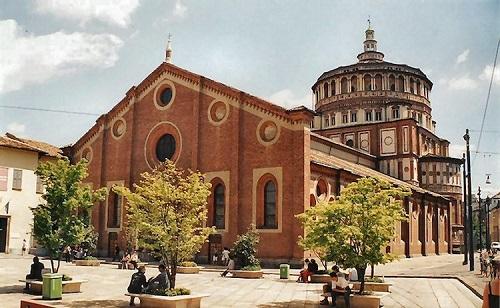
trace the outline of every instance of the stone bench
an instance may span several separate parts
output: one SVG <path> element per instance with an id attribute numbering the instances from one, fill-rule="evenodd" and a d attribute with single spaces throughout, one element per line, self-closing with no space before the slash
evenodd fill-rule
<path id="1" fill-rule="evenodd" d="M 113 262 L 110 264 L 117 265 L 118 270 L 119 269 L 123 269 L 122 267 L 122 263 L 120 262 Z M 138 262 L 136 267 L 145 266 L 148 264 L 144 262 Z M 127 263 L 127 268 L 133 270 L 134 268 L 132 264 L 131 263 Z"/>
<path id="2" fill-rule="evenodd" d="M 389 290 L 392 285 L 392 283 L 388 283 L 368 282 L 365 281 L 364 291 L 385 292 L 390 292 L 390 290 Z M 359 290 L 361 285 L 361 282 L 349 282 L 353 284 L 353 290 Z"/>
<path id="3" fill-rule="evenodd" d="M 89 281 L 85 280 L 77 280 L 73 279 L 73 280 L 66 281 L 62 281 L 62 293 L 80 293 L 81 291 L 81 284 Z M 43 282 L 38 280 L 24 279 L 25 280 L 20 280 L 18 281 L 23 282 L 29 284 L 31 292 L 35 294 L 42 294 L 42 288 Z"/>
<path id="4" fill-rule="evenodd" d="M 362 308 L 377 308 L 381 307 L 381 299 L 389 293 L 385 292 L 373 292 L 373 294 L 368 295 L 350 294 L 350 303 L 351 307 Z M 340 294 L 337 298 L 337 303 L 344 301 L 344 295 Z M 322 296 L 327 298 L 331 298 L 331 292 L 327 293 L 323 293 Z M 338 293 L 343 293 L 342 290 Z"/>
<path id="5" fill-rule="evenodd" d="M 263 272 L 262 270 L 258 271 L 254 271 L 236 270 L 230 270 L 230 274 L 231 273 L 233 278 L 239 278 L 254 279 L 258 279 L 263 277 Z"/>
<path id="6" fill-rule="evenodd" d="M 139 298 L 140 302 L 140 306 L 146 308 L 200 308 L 202 298 L 209 296 L 205 294 L 193 295 L 167 296 L 161 296 L 146 294 L 140 294 L 126 293 L 125 296 L 131 296 Z"/>
<path id="7" fill-rule="evenodd" d="M 312 274 L 310 277 L 310 283 L 327 283 L 331 281 L 332 279 L 332 277 L 330 275 L 326 274 Z"/>

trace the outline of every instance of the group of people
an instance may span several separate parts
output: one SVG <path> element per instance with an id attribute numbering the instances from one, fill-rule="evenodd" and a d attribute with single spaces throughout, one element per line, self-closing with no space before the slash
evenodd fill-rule
<path id="1" fill-rule="evenodd" d="M 491 281 L 490 281 L 485 285 L 483 293 L 483 308 L 489 308 L 493 307 L 496 308 L 500 307 L 500 255 L 498 255 L 496 250 L 492 250 L 482 250 L 480 254 L 480 266 L 481 276 L 490 277 Z"/>
<path id="2" fill-rule="evenodd" d="M 138 263 L 140 260 L 136 250 L 131 250 L 133 251 L 129 251 L 124 254 L 121 260 L 121 268 L 124 269 L 137 269 Z"/>
<path id="3" fill-rule="evenodd" d="M 127 291 L 131 294 L 151 293 L 157 290 L 161 290 L 170 288 L 170 283 L 166 272 L 166 268 L 164 264 L 161 264 L 157 267 L 160 273 L 156 276 L 147 280 L 145 274 L 146 269 L 145 266 L 139 266 L 137 272 L 132 275 L 130 283 L 127 289 Z M 130 300 L 130 306 L 135 306 L 135 297 L 131 295 Z"/>
<path id="4" fill-rule="evenodd" d="M 323 286 L 323 293 L 327 293 L 331 295 L 332 301 L 333 306 L 336 306 L 337 297 L 342 296 L 344 297 L 345 305 L 346 307 L 350 307 L 350 299 L 351 289 L 349 286 L 349 282 L 356 281 L 358 280 L 358 276 L 355 268 L 349 269 L 348 273 L 347 278 L 345 273 L 341 272 L 339 267 L 336 265 L 334 265 L 330 274 L 331 280 L 327 281 L 329 282 Z M 300 272 L 297 282 L 301 282 L 308 283 L 311 275 L 318 273 L 318 264 L 315 259 L 305 259 L 303 268 Z M 328 297 L 326 297 L 319 303 L 322 305 L 329 305 Z"/>
<path id="5" fill-rule="evenodd" d="M 64 250 L 64 255 L 66 263 L 71 263 L 72 259 L 76 260 L 80 260 L 83 259 L 89 255 L 88 250 L 80 246 L 74 246 L 74 247 L 67 245 Z"/>
<path id="6" fill-rule="evenodd" d="M 487 249 L 489 250 L 487 250 L 485 249 L 481 251 L 480 256 L 480 265 L 481 275 L 487 277 L 491 276 L 493 278 L 497 275 L 499 275 L 498 270 L 499 270 L 498 266 L 500 263 L 500 255 L 497 256 L 497 254 L 496 250 Z"/>

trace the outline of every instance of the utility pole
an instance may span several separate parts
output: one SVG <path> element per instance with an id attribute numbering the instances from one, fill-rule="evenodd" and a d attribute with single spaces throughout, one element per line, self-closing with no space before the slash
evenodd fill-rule
<path id="1" fill-rule="evenodd" d="M 482 241 L 482 222 L 483 220 L 481 200 L 481 189 L 478 185 L 478 211 L 479 229 L 479 249 L 481 252 L 483 248 Z"/>
<path id="2" fill-rule="evenodd" d="M 466 163 L 466 157 L 464 152 L 462 161 L 463 165 L 463 219 L 463 223 L 462 221 L 463 229 L 463 236 L 464 254 L 464 258 L 463 265 L 467 265 L 468 263 L 468 241 L 467 210 L 467 183 L 466 166 L 465 161 Z"/>
<path id="3" fill-rule="evenodd" d="M 469 247 L 469 267 L 470 271 L 474 271 L 474 256 L 473 237 L 472 214 L 472 203 L 471 180 L 471 175 L 470 152 L 470 148 L 469 144 L 470 138 L 468 129 L 466 129 L 466 133 L 463 137 L 466 142 L 466 150 L 467 172 L 467 194 L 468 200 L 467 198 L 468 210 L 468 221 Z"/>
<path id="4" fill-rule="evenodd" d="M 488 196 L 485 201 L 486 215 L 486 249 L 491 249 L 490 226 L 489 214 L 490 208 L 491 200 Z"/>

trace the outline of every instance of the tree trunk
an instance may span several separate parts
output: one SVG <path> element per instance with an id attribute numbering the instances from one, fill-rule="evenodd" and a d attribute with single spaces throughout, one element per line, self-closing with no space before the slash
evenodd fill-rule
<path id="1" fill-rule="evenodd" d="M 58 260 L 57 267 L 55 273 L 58 273 L 60 266 L 61 258 L 61 254 L 60 252 L 58 256 Z"/>
<path id="2" fill-rule="evenodd" d="M 374 264 L 370 264 L 371 270 L 371 274 L 370 276 L 373 280 L 374 276 Z"/>
<path id="3" fill-rule="evenodd" d="M 49 257 L 51 264 L 52 273 L 56 273 L 57 272 L 55 268 L 53 257 L 54 256 L 50 253 L 49 252 Z"/>
<path id="4" fill-rule="evenodd" d="M 358 278 L 361 284 L 360 283 L 360 287 L 359 294 L 361 295 L 363 293 L 365 285 L 365 281 L 366 265 L 363 267 L 356 268 L 356 269 L 358 273 Z"/>

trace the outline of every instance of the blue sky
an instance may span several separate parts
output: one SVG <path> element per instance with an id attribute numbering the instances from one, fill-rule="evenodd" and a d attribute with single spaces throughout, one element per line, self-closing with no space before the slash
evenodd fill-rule
<path id="1" fill-rule="evenodd" d="M 0 0 L 0 105 L 60 109 L 100 114 L 106 112 L 120 100 L 131 86 L 137 84 L 162 62 L 168 32 L 173 34 L 174 64 L 287 107 L 302 105 L 311 106 L 311 86 L 322 72 L 355 62 L 357 54 L 361 51 L 366 21 L 370 14 L 380 52 L 384 52 L 386 61 L 406 64 L 422 69 L 434 83 L 431 98 L 438 135 L 452 141 L 452 155 L 460 156 L 463 149 L 463 135 L 466 127 L 472 129 L 471 138 L 472 148 L 476 147 L 497 41 L 500 37 L 500 1 L 269 1 L 101 0 L 34 0 L 16 1 Z M 73 143 L 91 127 L 97 116 L 87 116 L 15 110 L 0 108 L 0 132 L 8 131 L 59 145 Z M 497 69 L 485 123 L 485 130 L 479 152 L 500 152 L 500 69 Z M 500 155 L 478 154 L 473 164 L 474 191 L 479 183 L 486 192 L 500 191 Z M 484 185 L 486 172 L 492 174 L 493 185 Z"/>

